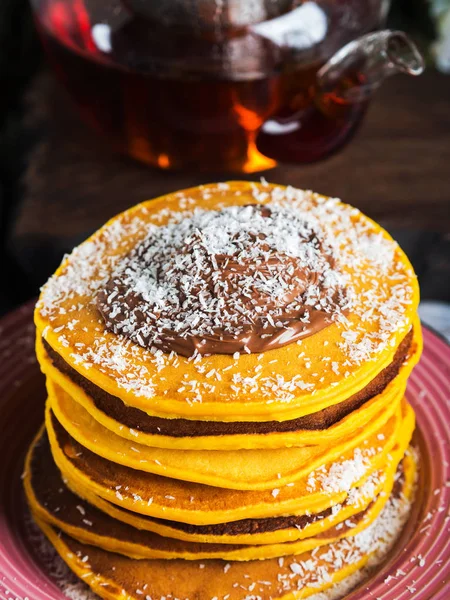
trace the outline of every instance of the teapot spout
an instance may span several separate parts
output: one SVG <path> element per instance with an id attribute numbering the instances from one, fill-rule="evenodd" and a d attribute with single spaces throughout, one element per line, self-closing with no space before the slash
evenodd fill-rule
<path id="1" fill-rule="evenodd" d="M 325 93 L 332 89 L 335 95 L 348 102 L 361 102 L 368 100 L 386 78 L 397 73 L 404 73 L 414 76 L 420 75 L 424 69 L 424 60 L 418 48 L 408 35 L 400 31 L 385 30 L 367 34 L 349 43 L 338 51 L 317 73 L 317 89 Z"/>
<path id="2" fill-rule="evenodd" d="M 393 73 L 399 72 L 415 76 L 422 74 L 425 67 L 424 60 L 420 52 L 414 42 L 410 39 L 408 35 L 400 31 L 389 31 L 388 29 L 385 43 L 387 62 Z"/>

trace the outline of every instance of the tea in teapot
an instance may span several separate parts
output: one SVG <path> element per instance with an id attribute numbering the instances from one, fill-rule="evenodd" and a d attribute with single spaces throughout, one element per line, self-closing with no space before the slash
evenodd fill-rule
<path id="1" fill-rule="evenodd" d="M 85 120 L 106 137 L 112 147 L 139 160 L 161 168 L 240 172 L 254 172 L 270 168 L 280 161 L 304 163 L 322 159 L 348 141 L 363 117 L 371 94 L 386 76 L 398 71 L 419 74 L 423 69 L 422 58 L 410 40 L 401 32 L 374 32 L 384 20 L 385 0 L 247 0 L 167 0 L 163 2 L 138 0 L 32 0 L 40 34 L 54 70 L 73 98 Z"/>

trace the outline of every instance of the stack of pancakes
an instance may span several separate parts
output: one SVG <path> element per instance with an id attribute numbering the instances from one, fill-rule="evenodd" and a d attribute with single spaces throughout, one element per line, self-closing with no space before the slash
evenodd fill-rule
<path id="1" fill-rule="evenodd" d="M 29 450 L 25 472 L 25 489 L 33 517 L 67 564 L 102 598 L 219 600 L 305 598 L 327 590 L 331 599 L 357 584 L 365 566 L 379 562 L 392 545 L 407 517 L 414 487 L 416 459 L 409 447 L 414 428 L 414 414 L 404 395 L 408 377 L 421 352 L 417 280 L 405 255 L 385 231 L 354 208 L 318 194 L 266 184 L 233 182 L 196 187 L 139 205 L 113 219 L 68 256 L 43 290 L 35 312 L 38 360 L 47 379 L 48 398 L 44 425 Z"/>

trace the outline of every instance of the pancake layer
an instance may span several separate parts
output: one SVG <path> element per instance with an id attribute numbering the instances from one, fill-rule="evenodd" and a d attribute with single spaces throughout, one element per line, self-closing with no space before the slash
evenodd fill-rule
<path id="1" fill-rule="evenodd" d="M 167 536 L 168 527 L 157 534 L 157 523 L 154 530 L 141 530 L 121 522 L 87 502 L 83 501 L 66 486 L 52 458 L 45 432 L 40 432 L 30 451 L 25 470 L 25 488 L 32 511 L 36 516 L 80 541 L 136 558 L 180 558 L 190 559 L 218 557 L 233 560 L 246 560 L 299 553 L 341 537 L 356 533 L 372 522 L 383 508 L 394 487 L 394 479 L 398 487 L 400 474 L 405 493 L 410 494 L 414 478 L 415 464 L 410 456 L 403 457 L 403 448 L 397 448 L 385 473 L 377 473 L 345 503 L 326 513 L 307 517 L 307 524 L 282 530 L 285 540 L 277 531 L 271 538 L 269 530 L 264 537 L 264 547 L 257 546 L 263 536 L 256 534 L 247 537 L 249 545 L 238 545 L 243 535 L 226 536 L 228 546 L 223 545 L 223 536 L 215 535 L 202 542 L 171 540 Z M 296 538 L 303 543 L 282 543 Z M 234 543 L 229 544 L 232 536 Z M 239 522 L 234 526 L 239 529 Z"/>
<path id="2" fill-rule="evenodd" d="M 385 464 L 386 457 L 399 440 L 406 439 L 406 449 L 414 428 L 414 412 L 405 402 L 394 426 L 388 437 L 378 433 L 373 441 L 343 455 L 341 460 L 326 466 L 291 485 L 269 491 L 248 491 L 223 489 L 163 477 L 149 473 L 138 471 L 107 461 L 78 444 L 49 414 L 46 423 L 53 455 L 56 463 L 66 478 L 112 503 L 144 515 L 199 525 L 219 523 L 247 518 L 261 518 L 292 514 L 317 513 L 344 500 L 349 491 L 362 483 L 373 472 Z"/>
<path id="3" fill-rule="evenodd" d="M 169 567 L 166 560 L 136 560 L 81 543 L 38 519 L 38 523 L 65 562 L 80 577 L 102 598 L 111 599 L 126 598 L 137 600 L 148 597 L 154 600 L 166 598 L 228 598 L 238 600 L 250 597 L 259 597 L 269 600 L 288 600 L 306 598 L 325 590 L 360 569 L 371 560 L 372 564 L 379 564 L 389 551 L 407 518 L 410 504 L 407 498 L 391 498 L 378 518 L 367 528 L 359 534 L 299 555 L 282 558 L 246 562 L 238 561 L 230 563 L 219 560 L 196 561 L 178 560 L 171 561 Z"/>
<path id="4" fill-rule="evenodd" d="M 393 476 L 381 495 L 376 497 L 366 510 L 358 512 L 351 517 L 325 529 L 317 536 L 290 543 L 258 545 L 223 545 L 215 543 L 197 543 L 175 540 L 146 531 L 139 530 L 117 521 L 86 503 L 80 503 L 79 498 L 68 490 L 60 478 L 56 505 L 50 506 L 47 500 L 45 507 L 41 499 L 47 497 L 37 477 L 32 477 L 27 489 L 29 502 L 33 512 L 40 518 L 63 531 L 79 541 L 93 545 L 109 551 L 116 552 L 136 559 L 153 558 L 196 560 L 200 559 L 217 558 L 232 560 L 243 560 L 264 559 L 301 553 L 358 533 L 370 524 L 380 513 L 391 493 L 394 481 Z M 413 469 L 407 469 L 406 477 L 409 482 L 414 479 Z"/>
<path id="5" fill-rule="evenodd" d="M 208 449 L 213 450 L 267 448 L 276 448 L 318 444 L 342 438 L 370 421 L 378 410 L 391 402 L 392 395 L 402 384 L 406 387 L 406 380 L 420 356 L 422 345 L 420 324 L 416 323 L 413 339 L 409 333 L 399 348 L 392 364 L 381 375 L 382 382 L 373 381 L 355 398 L 293 421 L 258 423 L 235 422 L 227 423 L 173 419 L 162 419 L 151 417 L 139 409 L 125 406 L 122 401 L 84 384 L 79 375 L 65 363 L 62 371 L 54 365 L 60 361 L 50 359 L 46 348 L 56 356 L 49 346 L 38 337 L 36 344 L 37 353 L 43 372 L 89 412 L 93 419 L 117 435 L 136 443 L 156 447 L 177 449 Z M 86 390 L 90 390 L 96 397 L 89 396 Z M 104 411 L 111 410 L 112 417 Z"/>
<path id="6" fill-rule="evenodd" d="M 108 460 L 131 468 L 172 478 L 225 488 L 249 490 L 269 490 L 295 482 L 321 466 L 335 461 L 367 440 L 372 446 L 381 434 L 387 439 L 395 426 L 395 413 L 404 394 L 404 384 L 391 398 L 390 403 L 365 426 L 357 429 L 344 438 L 319 445 L 263 450 L 210 451 L 206 450 L 173 450 L 148 447 L 119 437 L 95 421 L 85 409 L 49 379 L 46 384 L 49 392 L 49 409 L 68 433 L 86 448 Z"/>

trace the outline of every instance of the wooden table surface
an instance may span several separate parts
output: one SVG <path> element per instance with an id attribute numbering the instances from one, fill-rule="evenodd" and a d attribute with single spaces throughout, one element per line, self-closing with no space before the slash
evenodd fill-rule
<path id="1" fill-rule="evenodd" d="M 450 233 L 450 78 L 431 70 L 419 78 L 397 76 L 388 81 L 377 94 L 369 110 L 365 121 L 353 141 L 341 152 L 320 163 L 309 165 L 282 165 L 263 174 L 269 181 L 293 185 L 340 197 L 391 228 L 406 228 Z M 96 135 L 82 125 L 68 102 L 65 94 L 48 74 L 42 74 L 34 83 L 28 97 L 29 107 L 25 126 L 35 131 L 38 141 L 29 158 L 29 166 L 24 178 L 23 196 L 9 240 L 10 248 L 25 271 L 34 272 L 42 262 L 48 262 L 51 268 L 61 255 L 116 213 L 140 201 L 182 188 L 210 181 L 232 179 L 233 175 L 222 173 L 180 173 L 159 171 L 113 154 Z M 257 179 L 260 175 L 254 174 L 244 178 Z"/>

